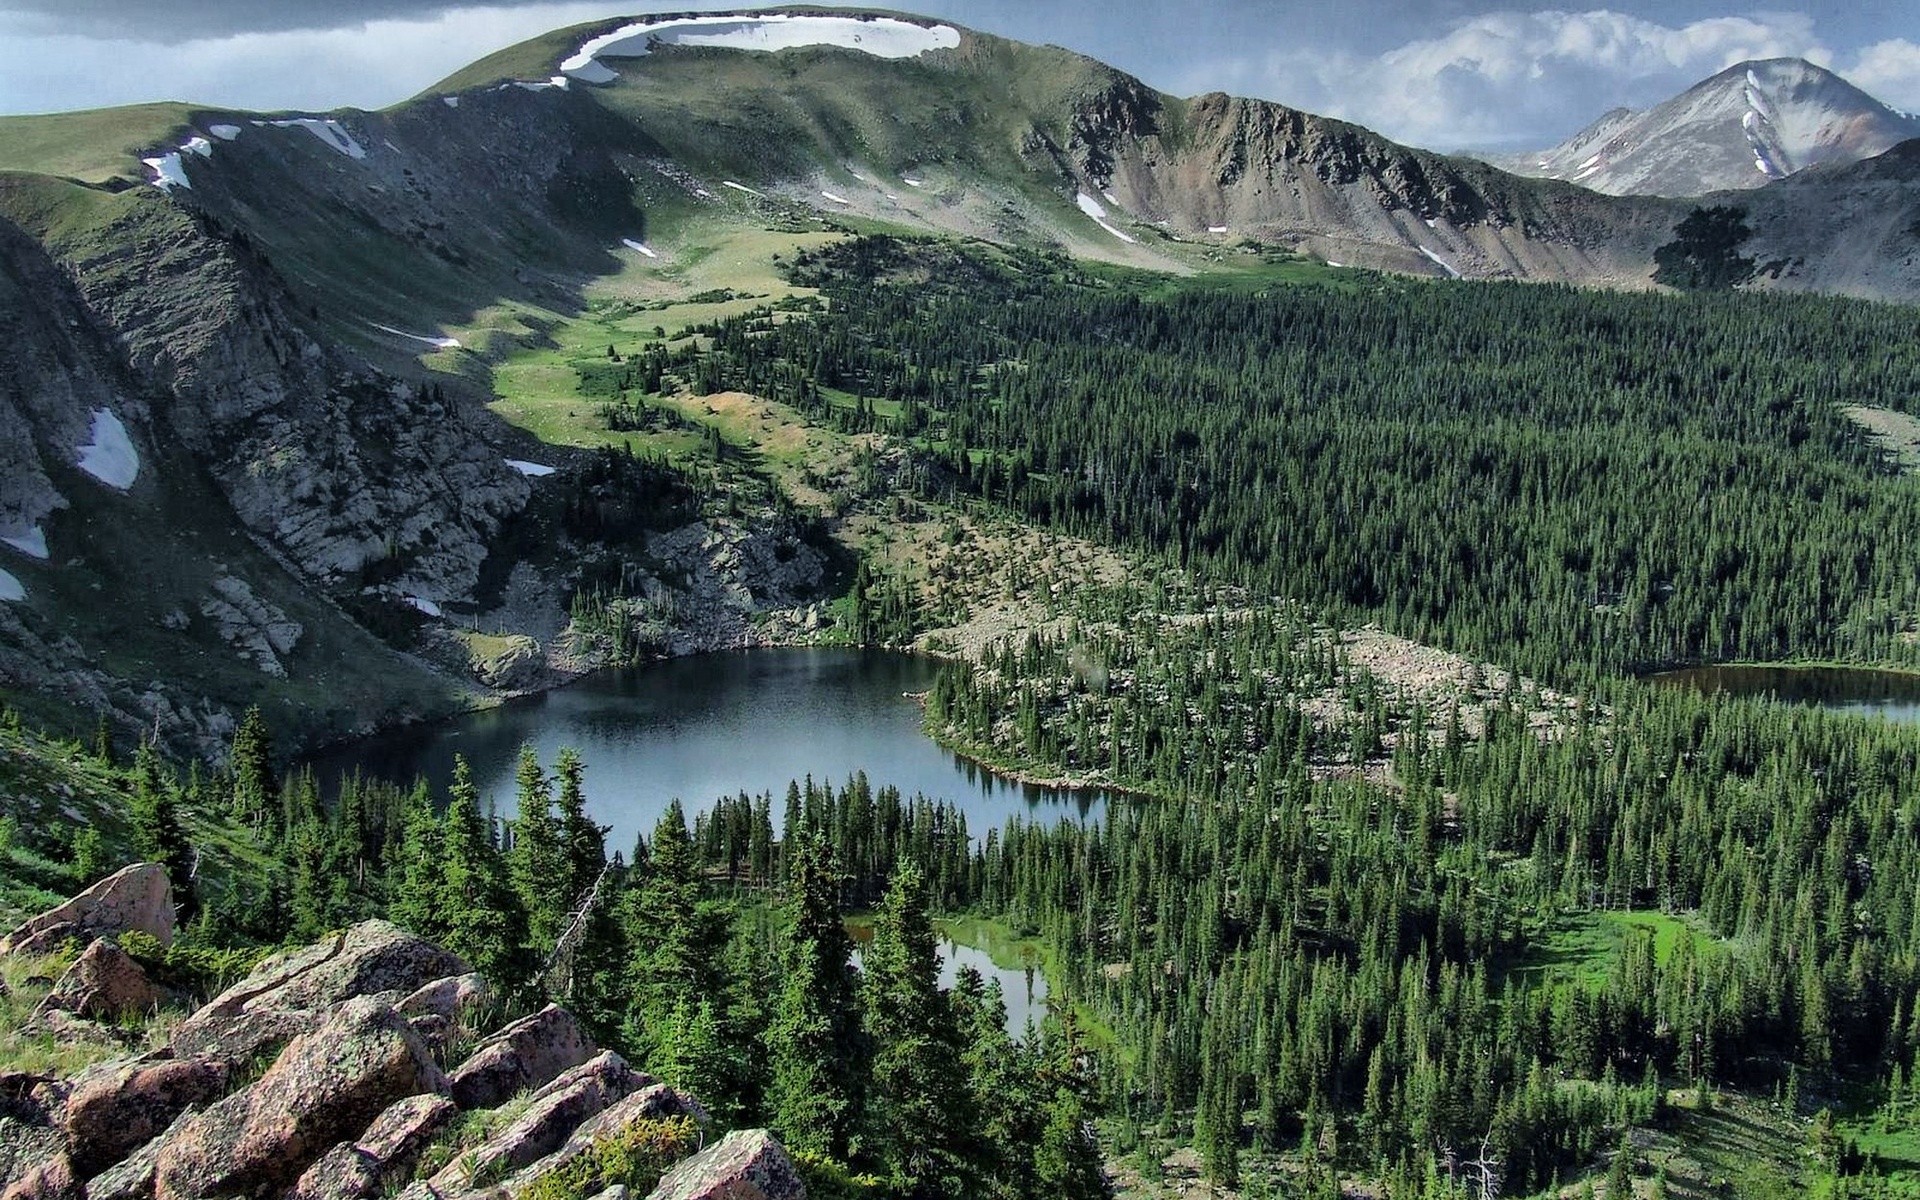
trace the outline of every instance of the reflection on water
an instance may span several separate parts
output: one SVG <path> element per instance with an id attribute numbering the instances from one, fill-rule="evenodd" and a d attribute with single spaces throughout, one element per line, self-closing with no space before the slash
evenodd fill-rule
<path id="1" fill-rule="evenodd" d="M 1037 963 L 1020 968 L 1007 968 L 996 965 L 986 951 L 943 938 L 936 946 L 939 963 L 938 983 L 941 988 L 950 989 L 956 984 L 961 970 L 970 966 L 979 973 L 986 984 L 999 983 L 1006 1010 L 1006 1029 L 1015 1039 L 1023 1037 L 1029 1022 L 1038 1030 L 1046 1014 L 1047 983 Z M 856 940 L 853 961 L 857 967 L 861 960 L 861 947 L 871 935 L 871 926 L 863 925 L 852 930 Z"/>
<path id="2" fill-rule="evenodd" d="M 513 772 L 521 744 L 532 743 L 548 768 L 563 745 L 577 748 L 586 764 L 588 803 L 597 820 L 612 826 L 608 847 L 623 850 L 651 829 L 671 799 L 680 798 L 691 816 L 723 795 L 772 793 L 777 813 L 790 780 L 811 778 L 837 786 L 863 770 L 876 789 L 889 786 L 958 804 L 976 837 L 1014 817 L 1100 819 L 1106 802 L 1098 793 L 1064 791 L 1008 781 L 944 751 L 922 733 L 922 712 L 910 695 L 930 688 L 939 664 L 925 657 L 884 651 L 811 648 L 731 652 L 679 659 L 606 675 L 447 723 L 403 731 L 343 748 L 314 761 L 324 786 L 350 771 L 406 783 L 423 774 L 443 792 L 456 754 L 465 755 L 483 795 L 505 815 L 513 811 Z"/>
<path id="3" fill-rule="evenodd" d="M 1649 677 L 1658 684 L 1688 688 L 1703 693 L 1719 693 L 1747 697 L 1771 697 L 1784 702 L 1807 704 L 1846 713 L 1881 716 L 1902 723 L 1920 722 L 1920 674 L 1854 667 L 1725 665 L 1701 667 L 1660 673 Z"/>

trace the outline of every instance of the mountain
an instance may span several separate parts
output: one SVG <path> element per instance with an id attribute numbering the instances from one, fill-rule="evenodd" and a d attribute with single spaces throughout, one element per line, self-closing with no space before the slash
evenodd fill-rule
<path id="1" fill-rule="evenodd" d="M 1849 164 L 1882 154 L 1900 142 L 1920 136 L 1920 118 L 1893 109 L 1831 72 L 1797 57 L 1738 63 L 1649 110 L 1614 109 L 1563 143 L 1548 150 L 1494 159 L 1498 165 L 1522 174 L 1571 181 L 1606 194 L 1687 197 L 1720 191 L 1751 189 L 1815 166 Z"/>
<path id="2" fill-rule="evenodd" d="M 604 456 L 622 443 L 572 387 L 533 418 L 502 396 L 516 354 L 546 348 L 568 381 L 572 331 L 593 314 L 682 305 L 676 328 L 778 296 L 805 303 L 776 260 L 840 232 L 952 234 L 1178 273 L 1213 271 L 1277 251 L 1402 273 L 1646 288 L 1654 254 L 1691 206 L 1660 198 L 1611 196 L 1399 145 L 1358 126 L 1222 93 L 1177 99 L 1092 59 L 917 18 L 796 10 L 739 16 L 611 21 L 562 30 L 494 54 L 411 100 L 381 112 L 255 114 L 174 104 L 0 120 L 0 320 L 12 357 L 0 384 L 0 681 L 69 712 L 100 712 L 125 729 L 182 728 L 217 746 L 247 703 L 302 713 L 304 736 L 335 737 L 561 679 L 606 659 L 579 650 L 582 597 L 643 596 L 649 638 L 678 650 L 754 644 L 817 628 L 819 604 L 835 595 L 849 538 L 802 517 L 740 464 L 695 468 Z M 1912 164 L 1888 163 L 1869 179 L 1805 173 L 1754 213 L 1771 286 L 1920 297 Z M 713 468 L 739 485 L 716 497 Z"/>

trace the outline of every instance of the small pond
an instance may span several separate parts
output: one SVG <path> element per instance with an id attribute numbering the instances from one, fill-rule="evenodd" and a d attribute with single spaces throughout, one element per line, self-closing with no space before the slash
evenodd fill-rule
<path id="1" fill-rule="evenodd" d="M 1690 688 L 1703 693 L 1719 693 L 1747 697 L 1771 697 L 1787 703 L 1806 704 L 1857 715 L 1881 716 L 1902 723 L 1920 722 L 1920 673 L 1838 666 L 1718 665 L 1664 672 L 1648 677 L 1657 684 Z"/>

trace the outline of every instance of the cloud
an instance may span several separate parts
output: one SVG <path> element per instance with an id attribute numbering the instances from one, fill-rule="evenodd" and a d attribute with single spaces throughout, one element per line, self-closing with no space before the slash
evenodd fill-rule
<path id="1" fill-rule="evenodd" d="M 1401 141 L 1442 148 L 1548 145 L 1565 137 L 1611 108 L 1652 104 L 1743 59 L 1797 56 L 1830 65 L 1834 55 L 1818 38 L 1811 19 L 1801 14 L 1711 18 L 1673 27 L 1611 10 L 1486 13 L 1460 22 L 1439 36 L 1413 41 L 1371 56 L 1303 51 L 1277 53 L 1258 63 L 1234 63 L 1229 72 L 1276 100 L 1365 124 Z M 1902 61 L 1898 51 L 1888 51 L 1890 64 Z"/>
<path id="2" fill-rule="evenodd" d="M 443 0 L 330 0 L 322 5 L 309 0 L 153 0 L 0 0 L 0 16 L 19 16 L 18 27 L 34 34 L 73 34 L 117 40 L 135 39 L 169 44 L 248 33 L 357 27 L 383 20 L 429 21 L 457 7 L 509 7 L 520 0 L 467 0 L 462 4 Z"/>
<path id="3" fill-rule="evenodd" d="M 108 38 L 69 32 L 33 32 L 0 9 L 0 112 L 31 112 L 174 99 L 234 108 L 326 110 L 341 107 L 380 108 L 403 99 L 490 52 L 547 31 L 608 16 L 687 7 L 686 0 L 567 0 L 508 8 L 491 6 L 440 8 L 430 16 L 379 19 L 340 28 L 206 34 L 160 43 L 139 35 Z"/>
<path id="4" fill-rule="evenodd" d="M 1866 47 L 1843 73 L 1853 83 L 1881 100 L 1907 111 L 1920 111 L 1920 46 L 1905 39 L 1890 39 Z"/>

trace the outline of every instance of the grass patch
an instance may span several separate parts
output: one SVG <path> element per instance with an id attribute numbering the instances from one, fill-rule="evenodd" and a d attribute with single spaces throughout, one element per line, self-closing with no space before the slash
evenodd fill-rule
<path id="1" fill-rule="evenodd" d="M 195 112 L 189 105 L 175 103 L 152 103 L 93 110 L 0 118 L 0 170 L 25 171 L 97 183 L 119 178 L 142 178 L 144 173 L 139 160 L 141 153 L 182 138 Z"/>
<path id="2" fill-rule="evenodd" d="M 1635 936 L 1652 935 L 1656 960 L 1664 965 L 1684 939 L 1703 949 L 1719 941 L 1690 917 L 1671 915 L 1650 909 L 1561 914 L 1530 940 L 1529 948 L 1511 968 L 1514 973 L 1533 982 L 1551 986 L 1579 983 L 1588 987 L 1602 985 L 1628 940 Z"/>

